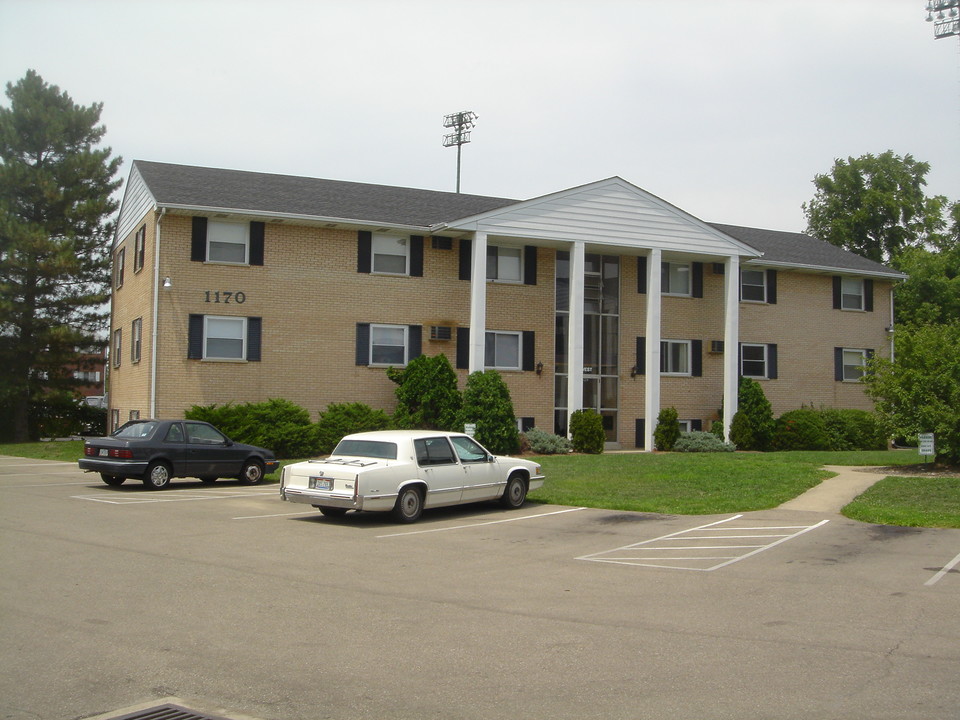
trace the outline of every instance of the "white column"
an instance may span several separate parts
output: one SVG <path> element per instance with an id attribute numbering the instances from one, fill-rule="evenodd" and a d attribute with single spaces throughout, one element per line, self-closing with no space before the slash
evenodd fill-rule
<path id="1" fill-rule="evenodd" d="M 469 374 L 484 370 L 485 350 L 486 304 L 486 274 L 487 234 L 483 232 L 475 232 L 472 244 L 470 302 L 470 333 Z"/>
<path id="2" fill-rule="evenodd" d="M 653 249 L 648 257 L 647 268 L 647 291 L 645 369 L 645 397 L 644 450 L 649 453 L 654 450 L 654 433 L 661 402 L 660 369 L 660 350 L 662 317 L 661 272 L 662 254 L 660 249 Z"/>
<path id="3" fill-rule="evenodd" d="M 723 412 L 724 439 L 728 441 L 733 417 L 738 408 L 739 362 L 739 256 L 730 256 L 725 263 L 725 273 L 724 286 L 725 290 L 724 321 L 723 389 Z"/>
<path id="4" fill-rule="evenodd" d="M 568 364 L 567 409 L 568 416 L 568 437 L 570 414 L 583 408 L 583 368 L 584 346 L 584 294 L 585 272 L 585 242 L 574 242 L 571 248 L 570 255 L 568 344 L 567 350 Z"/>

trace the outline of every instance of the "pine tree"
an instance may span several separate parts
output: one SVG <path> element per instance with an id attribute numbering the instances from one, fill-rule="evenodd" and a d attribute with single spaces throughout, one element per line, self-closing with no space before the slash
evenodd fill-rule
<path id="1" fill-rule="evenodd" d="M 47 84 L 35 71 L 29 69 L 23 79 L 5 88 L 11 107 L 0 107 L 0 365 L 0 402 L 12 418 L 14 441 L 30 439 L 30 403 L 40 401 L 46 393 L 67 389 L 75 382 L 64 370 L 65 363 L 77 360 L 78 351 L 101 343 L 108 315 L 111 222 L 107 219 L 118 206 L 112 195 L 121 182 L 114 179 L 122 160 L 110 157 L 111 148 L 96 148 L 106 131 L 99 121 L 103 103 L 80 106 L 56 86 Z"/>

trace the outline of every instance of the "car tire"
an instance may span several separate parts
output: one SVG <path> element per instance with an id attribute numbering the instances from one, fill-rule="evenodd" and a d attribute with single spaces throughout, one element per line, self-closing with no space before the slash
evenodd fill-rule
<path id="1" fill-rule="evenodd" d="M 158 461 L 150 464 L 143 479 L 144 484 L 151 489 L 164 489 L 169 486 L 172 476 L 172 471 L 170 467 L 166 462 Z"/>
<path id="2" fill-rule="evenodd" d="M 216 482 L 218 478 L 215 476 L 204 476 L 199 478 L 202 483 L 207 484 L 212 484 Z"/>
<path id="3" fill-rule="evenodd" d="M 257 484 L 264 478 L 264 466 L 259 460 L 253 459 L 245 461 L 238 479 L 244 484 L 251 485 Z"/>
<path id="4" fill-rule="evenodd" d="M 525 503 L 527 491 L 527 484 L 525 479 L 519 474 L 513 474 L 509 478 L 500 501 L 502 506 L 509 509 L 516 509 L 521 507 Z"/>
<path id="5" fill-rule="evenodd" d="M 101 476 L 102 481 L 109 486 L 116 487 L 121 485 L 125 482 L 125 477 L 121 477 L 104 473 L 101 473 L 100 478 Z"/>
<path id="6" fill-rule="evenodd" d="M 322 515 L 326 517 L 336 518 L 341 517 L 345 515 L 347 511 L 345 508 L 341 508 L 327 507 L 319 506 L 318 508 Z"/>
<path id="7" fill-rule="evenodd" d="M 422 514 L 424 501 L 422 490 L 416 486 L 407 486 L 401 490 L 397 498 L 392 514 L 395 520 L 402 523 L 412 523 L 417 521 Z"/>

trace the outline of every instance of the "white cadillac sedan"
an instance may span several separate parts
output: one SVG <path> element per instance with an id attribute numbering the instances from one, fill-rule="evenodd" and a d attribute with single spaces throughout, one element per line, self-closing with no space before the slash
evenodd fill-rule
<path id="1" fill-rule="evenodd" d="M 518 508 L 524 504 L 528 491 L 541 487 L 544 480 L 539 464 L 523 459 L 493 455 L 468 435 L 441 431 L 378 431 L 348 435 L 343 438 L 328 458 L 287 465 L 282 469 L 280 493 L 282 500 L 312 505 L 326 516 L 340 516 L 349 510 L 366 511 L 390 511 L 396 520 L 406 523 L 418 521 L 423 509 L 499 499 L 506 508 Z"/>

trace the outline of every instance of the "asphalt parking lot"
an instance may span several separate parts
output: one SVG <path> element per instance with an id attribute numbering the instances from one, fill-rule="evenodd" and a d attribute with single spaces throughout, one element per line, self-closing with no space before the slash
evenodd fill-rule
<path id="1" fill-rule="evenodd" d="M 328 519 L 304 506 L 280 502 L 276 485 L 251 487 L 224 480 L 213 486 L 183 480 L 158 493 L 131 481 L 114 489 L 68 464 L 0 457 L 0 654 L 0 719 L 49 720 L 119 716 L 122 710 L 175 700 L 194 710 L 228 717 L 273 720 L 451 718 L 960 718 L 960 567 L 960 531 L 867 526 L 830 513 L 777 510 L 717 516 L 667 516 L 530 504 L 513 512 L 485 504 L 428 512 L 416 526 L 396 525 L 375 514 Z"/>

